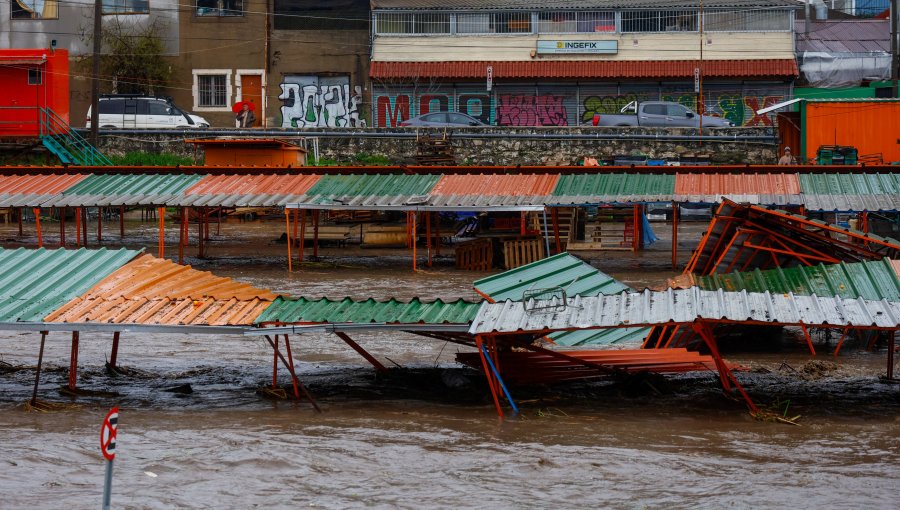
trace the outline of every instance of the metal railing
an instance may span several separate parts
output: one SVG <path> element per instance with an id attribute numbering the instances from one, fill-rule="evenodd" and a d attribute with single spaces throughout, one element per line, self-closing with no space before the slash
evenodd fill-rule
<path id="1" fill-rule="evenodd" d="M 83 137 L 70 127 L 69 123 L 60 117 L 52 110 L 48 108 L 40 108 L 40 136 L 46 147 L 63 159 L 68 156 L 69 161 L 63 161 L 86 166 L 105 166 L 112 165 L 112 162 L 101 153 Z"/>

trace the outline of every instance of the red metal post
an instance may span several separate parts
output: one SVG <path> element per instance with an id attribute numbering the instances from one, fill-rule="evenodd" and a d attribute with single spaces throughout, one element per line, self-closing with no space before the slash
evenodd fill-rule
<path id="1" fill-rule="evenodd" d="M 671 248 L 672 254 L 672 269 L 677 271 L 678 233 L 678 227 L 680 208 L 679 204 L 677 202 L 673 202 L 672 212 L 673 216 L 672 237 L 672 244 Z"/>
<path id="2" fill-rule="evenodd" d="M 293 239 L 295 242 L 298 238 L 299 218 L 299 209 L 293 209 L 292 219 L 293 235 Z M 302 262 L 302 256 L 298 256 L 298 262 Z"/>
<path id="3" fill-rule="evenodd" d="M 102 222 L 103 210 L 102 206 L 97 208 L 98 215 L 97 236 L 97 241 L 99 245 L 102 241 Z"/>
<path id="4" fill-rule="evenodd" d="M 290 210 L 285 208 L 285 216 L 287 248 L 287 256 L 288 266 L 289 272 L 292 272 L 292 255 L 291 251 L 292 247 L 292 243 L 290 225 Z M 277 344 L 278 335 L 274 337 Z"/>
<path id="5" fill-rule="evenodd" d="M 427 263 L 427 267 L 432 267 L 432 250 L 431 227 L 431 212 L 425 212 L 426 234 Z"/>
<path id="6" fill-rule="evenodd" d="M 295 372 L 291 348 L 288 335 L 286 333 L 284 336 L 287 357 L 289 365 L 289 370 L 291 374 L 292 378 L 292 383 L 295 397 L 299 402 L 300 398 L 300 394 L 298 384 L 299 382 Z M 296 213 L 295 218 L 296 220 Z"/>
<path id="7" fill-rule="evenodd" d="M 81 231 L 81 219 L 80 208 L 76 207 L 75 210 L 75 222 L 76 230 L 75 234 L 76 236 L 76 248 L 81 246 L 80 242 L 81 238 L 80 229 Z M 65 207 L 62 214 L 61 212 L 61 218 L 64 217 Z"/>
<path id="8" fill-rule="evenodd" d="M 65 228 L 65 219 L 67 208 L 63 207 L 64 208 L 56 208 L 59 212 L 60 234 L 59 247 L 64 249 L 65 245 L 65 237 L 66 233 Z M 51 216 L 53 212 L 53 208 L 51 208 Z"/>
<path id="9" fill-rule="evenodd" d="M 305 251 L 306 220 L 307 214 L 306 208 L 300 211 L 301 220 L 300 233 L 298 250 L 299 252 L 298 256 L 299 262 L 303 263 Z"/>
<path id="10" fill-rule="evenodd" d="M 179 256 L 178 263 L 183 264 L 184 253 L 185 245 L 187 244 L 188 230 L 188 208 L 182 206 L 181 214 L 181 218 L 179 232 Z"/>
<path id="11" fill-rule="evenodd" d="M 436 237 L 436 241 L 435 250 L 436 256 L 440 256 L 440 250 L 442 242 L 441 236 L 440 223 L 441 217 L 439 212 L 435 215 L 437 216 L 437 220 L 435 224 Z"/>
<path id="12" fill-rule="evenodd" d="M 72 332 L 71 349 L 70 364 L 68 382 L 68 388 L 75 391 L 77 383 L 77 368 L 79 344 L 79 332 L 75 331 Z"/>
<path id="13" fill-rule="evenodd" d="M 520 215 L 520 235 L 525 237 L 527 228 L 526 221 L 526 212 L 521 210 Z"/>
<path id="14" fill-rule="evenodd" d="M 412 256 L 412 270 L 416 273 L 417 269 L 417 213 L 412 211 L 411 218 L 411 234 Z"/>
<path id="15" fill-rule="evenodd" d="M 720 375 L 723 385 L 726 390 L 730 390 L 729 380 L 743 397 L 752 414 L 758 413 L 758 409 L 749 396 L 733 375 L 722 358 L 718 350 L 716 342 L 710 327 L 706 324 L 701 322 L 697 322 L 692 325 L 692 329 L 700 335 L 704 342 L 710 350 Z"/>
<path id="16" fill-rule="evenodd" d="M 165 214 L 166 210 L 165 207 L 158 207 L 157 211 L 158 219 L 158 258 L 164 258 L 165 256 L 164 252 L 165 248 Z"/>
<path id="17" fill-rule="evenodd" d="M 809 349 L 812 356 L 817 356 L 812 342 L 811 337 L 805 324 L 800 324 Z"/>
<path id="18" fill-rule="evenodd" d="M 837 357 L 842 346 L 847 336 L 849 331 L 849 327 L 845 328 L 844 328 L 841 336 L 837 344 L 833 354 L 836 358 Z"/>
<path id="19" fill-rule="evenodd" d="M 892 381 L 894 378 L 894 365 L 895 347 L 895 343 L 896 331 L 890 331 L 888 338 L 887 368 L 886 374 L 887 380 Z"/>
<path id="20" fill-rule="evenodd" d="M 23 222 L 24 208 L 20 207 L 18 209 L 18 235 L 19 237 L 23 236 Z"/>
<path id="21" fill-rule="evenodd" d="M 475 341 L 487 380 L 498 416 L 502 419 L 504 417 L 502 409 L 500 405 L 496 387 L 493 379 L 493 375 L 488 366 L 487 361 L 484 356 L 483 345 L 484 345 L 483 340 L 481 335 L 476 335 Z"/>
<path id="22" fill-rule="evenodd" d="M 273 356 L 272 388 L 274 389 L 278 387 L 277 384 L 278 358 L 279 360 L 278 351 L 279 335 L 274 335 Z"/>
<path id="23" fill-rule="evenodd" d="M 126 210 L 124 205 L 121 205 L 119 211 L 119 222 L 120 238 L 124 238 L 125 232 L 124 222 L 124 218 Z"/>
<path id="24" fill-rule="evenodd" d="M 373 356 L 360 346 L 345 333 L 341 332 L 336 332 L 335 334 L 369 362 L 371 364 L 375 367 L 377 371 L 382 373 L 387 372 L 388 369 Z"/>
<path id="25" fill-rule="evenodd" d="M 117 364 L 117 356 L 119 345 L 120 335 L 119 331 L 114 332 L 111 352 L 110 356 L 109 365 L 115 371 Z"/>
<path id="26" fill-rule="evenodd" d="M 83 241 L 82 245 L 86 248 L 88 247 L 88 234 L 87 207 L 81 208 L 82 224 L 82 235 Z"/>
<path id="27" fill-rule="evenodd" d="M 36 230 L 38 247 L 43 247 L 43 243 L 41 226 L 40 221 L 40 214 L 41 208 L 37 207 L 32 209 L 35 216 L 36 226 Z"/>
<path id="28" fill-rule="evenodd" d="M 318 260 L 319 225 L 320 215 L 321 210 L 316 209 L 313 214 L 313 256 L 314 260 Z"/>
<path id="29" fill-rule="evenodd" d="M 632 251 L 637 253 L 639 245 L 639 227 L 638 214 L 639 216 L 638 208 L 639 206 L 635 204 L 633 207 L 633 216 L 632 220 L 633 224 L 632 232 L 633 236 L 632 243 Z"/>

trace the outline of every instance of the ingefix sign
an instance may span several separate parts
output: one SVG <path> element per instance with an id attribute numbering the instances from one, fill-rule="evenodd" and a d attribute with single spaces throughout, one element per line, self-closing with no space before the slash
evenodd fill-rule
<path id="1" fill-rule="evenodd" d="M 541 40 L 537 42 L 537 54 L 616 54 L 618 50 L 618 41 L 614 40 L 595 41 L 583 40 Z"/>

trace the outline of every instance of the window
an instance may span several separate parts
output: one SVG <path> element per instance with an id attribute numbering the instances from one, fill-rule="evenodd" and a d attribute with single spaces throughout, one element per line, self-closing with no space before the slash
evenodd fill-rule
<path id="1" fill-rule="evenodd" d="M 226 80 L 226 76 L 222 75 L 200 75 L 198 78 L 198 106 L 205 107 L 223 107 L 227 106 Z"/>
<path id="2" fill-rule="evenodd" d="M 125 100 L 113 99 L 106 100 L 99 100 L 99 112 L 102 114 L 118 114 L 120 115 L 125 113 Z"/>
<path id="3" fill-rule="evenodd" d="M 686 118 L 688 112 L 687 108 L 681 105 L 667 105 L 667 112 L 668 116 L 673 117 L 679 117 Z"/>
<path id="4" fill-rule="evenodd" d="M 370 7 L 370 0 L 330 0 L 326 2 L 321 0 L 274 0 L 274 30 L 354 30 L 369 31 Z"/>
<path id="5" fill-rule="evenodd" d="M 243 16 L 243 0 L 197 0 L 196 16 Z"/>
<path id="6" fill-rule="evenodd" d="M 457 33 L 464 34 L 527 33 L 532 33 L 531 17 L 531 13 L 527 12 L 502 12 L 498 13 L 461 13 L 457 15 Z"/>
<path id="7" fill-rule="evenodd" d="M 199 111 L 229 111 L 234 97 L 232 79 L 233 69 L 195 69 L 192 71 L 193 77 L 193 84 L 192 91 L 194 103 L 193 109 Z"/>
<path id="8" fill-rule="evenodd" d="M 376 16 L 376 33 L 381 34 L 450 34 L 450 14 L 428 13 L 423 14 L 415 13 L 383 13 Z"/>
<path id="9" fill-rule="evenodd" d="M 615 12 L 599 12 L 589 11 L 587 12 L 542 12 L 538 14 L 538 33 L 583 33 L 606 32 L 615 32 Z"/>
<path id="10" fill-rule="evenodd" d="M 643 110 L 642 110 L 644 114 L 653 115 L 666 115 L 666 105 L 660 104 L 649 104 L 644 106 Z"/>
<path id="11" fill-rule="evenodd" d="M 11 19 L 58 19 L 58 15 L 57 0 L 9 0 L 11 3 L 11 11 L 10 15 Z"/>
<path id="12" fill-rule="evenodd" d="M 142 14 L 149 13 L 149 0 L 102 0 L 102 14 Z"/>
<path id="13" fill-rule="evenodd" d="M 148 104 L 148 115 L 157 115 L 166 116 L 171 114 L 171 110 L 169 106 L 165 103 L 160 101 L 150 101 Z"/>
<path id="14" fill-rule="evenodd" d="M 622 16 L 622 32 L 658 32 L 681 31 L 697 31 L 698 12 L 694 11 L 623 11 Z"/>
<path id="15" fill-rule="evenodd" d="M 793 14 L 783 11 L 750 11 L 746 12 L 738 11 L 706 11 L 704 15 L 704 31 L 716 32 L 745 31 L 791 31 L 790 21 Z"/>
<path id="16" fill-rule="evenodd" d="M 38 68 L 29 68 L 28 71 L 28 78 L 27 76 L 28 85 L 42 85 L 42 80 L 43 74 L 42 69 Z"/>

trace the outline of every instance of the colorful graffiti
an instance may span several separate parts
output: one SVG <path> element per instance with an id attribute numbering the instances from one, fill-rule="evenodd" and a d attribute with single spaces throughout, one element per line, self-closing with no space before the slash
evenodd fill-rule
<path id="1" fill-rule="evenodd" d="M 360 117 L 360 106 L 362 102 L 361 86 L 354 87 L 354 94 L 350 96 L 349 77 L 329 77 L 286 75 L 280 86 L 282 91 L 278 98 L 284 102 L 281 108 L 282 118 L 282 127 L 289 128 L 318 127 L 364 127 L 367 123 Z"/>
<path id="2" fill-rule="evenodd" d="M 498 125 L 505 126 L 568 126 L 567 111 L 563 103 L 564 97 L 549 94 L 537 96 L 533 95 L 523 95 L 501 94 L 499 98 L 499 103 L 497 109 Z"/>
<path id="3" fill-rule="evenodd" d="M 470 115 L 489 125 L 514 126 L 562 126 L 589 123 L 596 113 L 605 114 L 617 113 L 630 102 L 655 100 L 674 101 L 697 112 L 696 95 L 692 93 L 666 90 L 661 91 L 645 90 L 606 95 L 586 94 L 573 87 L 561 87 L 553 94 L 534 94 L 504 93 L 501 86 L 495 94 L 459 92 L 429 92 L 420 94 L 404 91 L 389 93 L 383 89 L 375 91 L 375 108 L 373 114 L 377 127 L 392 127 L 409 118 L 434 111 L 456 111 Z M 724 117 L 740 126 L 773 126 L 773 117 L 769 115 L 755 115 L 757 110 L 784 100 L 786 96 L 778 87 L 768 87 L 766 93 L 742 94 L 729 91 L 705 91 L 705 114 Z"/>

